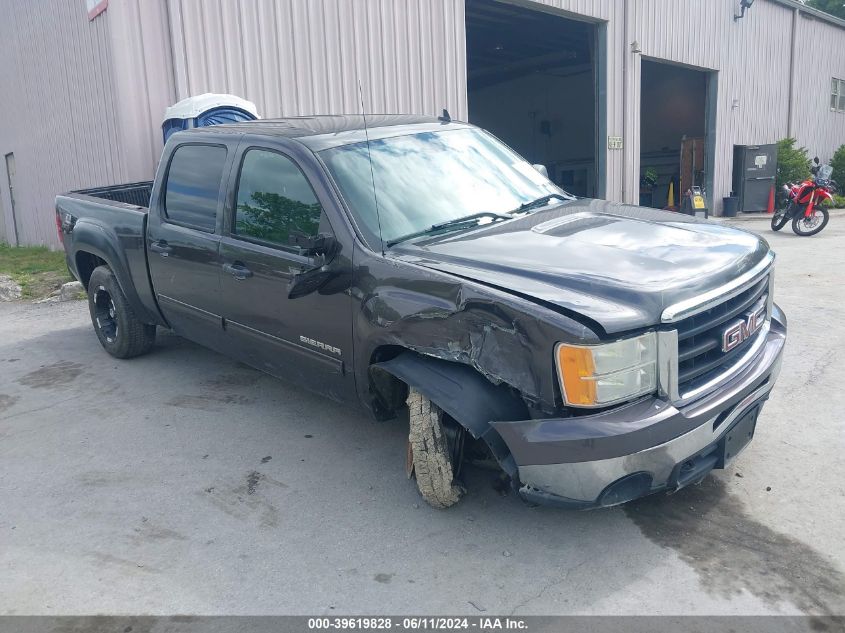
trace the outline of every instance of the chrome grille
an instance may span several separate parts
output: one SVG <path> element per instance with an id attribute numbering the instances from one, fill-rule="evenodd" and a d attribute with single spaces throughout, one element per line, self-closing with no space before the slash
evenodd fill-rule
<path id="1" fill-rule="evenodd" d="M 677 326 L 677 387 L 680 394 L 692 391 L 711 381 L 719 375 L 729 371 L 748 349 L 762 332 L 757 331 L 728 352 L 722 351 L 722 339 L 724 331 L 761 302 L 765 304 L 769 289 L 770 276 L 767 274 L 738 294 L 723 302 L 678 322 Z M 766 313 L 765 320 L 770 317 Z"/>

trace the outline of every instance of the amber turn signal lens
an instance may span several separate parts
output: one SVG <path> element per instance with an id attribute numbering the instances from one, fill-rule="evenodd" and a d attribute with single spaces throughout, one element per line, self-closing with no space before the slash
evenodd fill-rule
<path id="1" fill-rule="evenodd" d="M 656 333 L 652 331 L 638 336 L 592 345 L 575 345 L 560 343 L 555 347 L 556 362 L 565 403 L 577 407 L 599 407 L 626 401 L 634 397 L 656 391 Z"/>
<path id="2" fill-rule="evenodd" d="M 558 345 L 558 365 L 566 400 L 570 405 L 593 405 L 597 402 L 596 385 L 595 380 L 585 379 L 594 376 L 596 370 L 591 349 L 584 347 L 573 347 L 565 345 Z"/>

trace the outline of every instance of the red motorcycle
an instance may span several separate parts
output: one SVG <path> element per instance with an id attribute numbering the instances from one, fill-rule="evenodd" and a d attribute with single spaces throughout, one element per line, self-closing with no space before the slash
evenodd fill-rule
<path id="1" fill-rule="evenodd" d="M 778 231 L 791 219 L 793 232 L 800 236 L 811 236 L 817 234 L 825 227 L 829 220 L 829 211 L 824 207 L 826 203 L 833 200 L 833 194 L 836 190 L 836 183 L 830 178 L 833 170 L 830 165 L 818 166 L 819 160 L 816 156 L 814 160 L 816 164 L 811 170 L 813 175 L 810 179 L 798 184 L 790 183 L 783 186 L 783 197 L 784 203 L 774 214 L 771 221 L 771 227 L 774 231 Z"/>

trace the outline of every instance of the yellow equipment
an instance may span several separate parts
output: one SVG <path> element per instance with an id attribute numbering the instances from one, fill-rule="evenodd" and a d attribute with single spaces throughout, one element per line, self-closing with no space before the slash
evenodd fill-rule
<path id="1" fill-rule="evenodd" d="M 683 198 L 681 208 L 681 212 L 687 214 L 705 218 L 709 217 L 705 196 L 701 188 L 697 186 L 692 186 L 687 191 Z"/>

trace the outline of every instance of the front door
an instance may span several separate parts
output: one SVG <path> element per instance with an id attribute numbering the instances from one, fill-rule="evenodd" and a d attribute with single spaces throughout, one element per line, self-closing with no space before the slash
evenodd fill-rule
<path id="1" fill-rule="evenodd" d="M 291 243 L 291 235 L 310 236 L 333 233 L 321 203 L 300 167 L 288 155 L 268 149 L 252 147 L 243 150 L 233 206 L 221 243 L 221 296 L 227 350 L 249 364 L 271 374 L 292 380 L 339 400 L 347 399 L 354 391 L 351 357 L 351 320 L 349 296 L 346 292 L 314 292 L 292 299 L 288 298 L 290 281 L 314 262 Z"/>
<path id="2" fill-rule="evenodd" d="M 147 234 L 149 269 L 159 306 L 168 323 L 177 334 L 212 348 L 219 348 L 222 334 L 222 319 L 219 309 L 220 285 L 220 266 L 219 253 L 220 237 L 218 220 L 224 195 L 228 148 L 222 145 L 185 144 L 176 148 L 171 157 L 163 187 L 156 201 L 152 201 Z"/>

